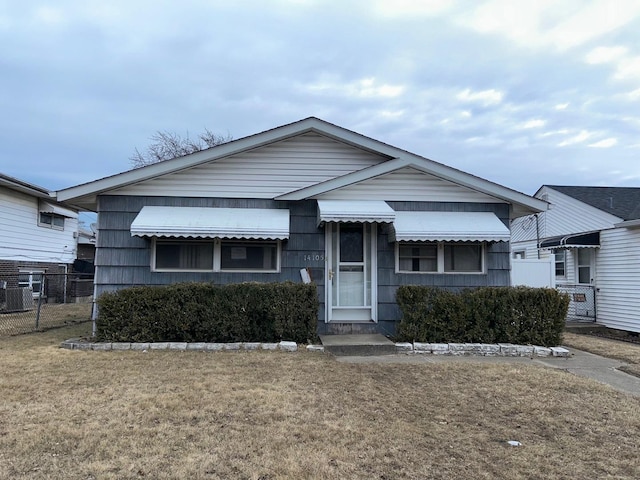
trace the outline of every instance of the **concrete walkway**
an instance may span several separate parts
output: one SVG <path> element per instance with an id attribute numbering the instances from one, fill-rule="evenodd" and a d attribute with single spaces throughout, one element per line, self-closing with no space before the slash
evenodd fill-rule
<path id="1" fill-rule="evenodd" d="M 618 369 L 628 364 L 624 362 L 599 356 L 573 348 L 569 348 L 571 354 L 569 358 L 547 357 L 540 358 L 518 357 L 461 356 L 422 354 L 403 354 L 372 356 L 351 356 L 335 357 L 337 361 L 345 363 L 412 363 L 410 364 L 453 362 L 478 363 L 521 363 L 536 364 L 552 368 L 565 370 L 573 374 L 592 379 L 601 383 L 606 384 L 619 391 L 640 397 L 640 378 L 623 372 Z"/>

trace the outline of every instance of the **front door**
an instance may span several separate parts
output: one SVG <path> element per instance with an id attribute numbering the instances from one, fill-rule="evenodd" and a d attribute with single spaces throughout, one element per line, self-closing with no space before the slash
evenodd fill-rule
<path id="1" fill-rule="evenodd" d="M 367 223 L 326 223 L 326 256 L 328 263 L 326 278 L 326 289 L 327 321 L 347 322 L 376 321 L 376 315 L 376 229 L 375 224 Z"/>

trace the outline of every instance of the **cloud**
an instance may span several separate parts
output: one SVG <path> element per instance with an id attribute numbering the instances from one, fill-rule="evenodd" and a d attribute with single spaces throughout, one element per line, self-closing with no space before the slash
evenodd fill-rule
<path id="1" fill-rule="evenodd" d="M 392 17 L 408 17 L 413 18 L 417 16 L 423 17 L 426 16 L 437 16 L 449 10 L 453 5 L 453 0 L 396 0 L 392 1 L 386 0 L 376 0 L 373 5 L 373 10 L 376 15 L 387 18 Z"/>
<path id="2" fill-rule="evenodd" d="M 640 88 L 628 93 L 628 97 L 632 100 L 640 100 Z"/>
<path id="3" fill-rule="evenodd" d="M 401 85 L 393 85 L 385 83 L 378 83 L 374 77 L 370 77 L 347 83 L 342 83 L 332 80 L 324 80 L 301 87 L 310 93 L 334 95 L 345 97 L 376 98 L 394 98 L 400 96 L 404 92 L 405 87 Z"/>
<path id="4" fill-rule="evenodd" d="M 563 103 L 561 104 L 556 104 L 554 107 L 554 109 L 559 111 L 564 110 L 566 110 L 570 104 L 568 103 Z"/>
<path id="5" fill-rule="evenodd" d="M 635 56 L 637 57 L 628 58 L 618 63 L 616 71 L 614 78 L 618 80 L 640 79 L 640 56 Z"/>
<path id="6" fill-rule="evenodd" d="M 640 2 L 633 0 L 619 0 L 612 2 L 597 0 L 586 2 L 558 2 L 551 0 L 540 0 L 533 2 L 515 2 L 511 0 L 494 0 L 482 4 L 463 20 L 463 24 L 481 33 L 500 35 L 528 48 L 539 48 L 552 46 L 561 51 L 577 47 L 628 24 L 640 14 Z"/>
<path id="7" fill-rule="evenodd" d="M 556 130 L 542 133 L 540 136 L 541 137 L 546 137 L 558 135 L 565 135 L 569 133 L 569 130 L 567 129 L 559 129 L 561 130 Z"/>
<path id="8" fill-rule="evenodd" d="M 585 57 L 585 61 L 589 64 L 595 64 L 608 63 L 613 62 L 619 60 L 625 56 L 628 51 L 627 47 L 617 46 L 615 47 L 598 47 L 590 51 Z"/>
<path id="9" fill-rule="evenodd" d="M 457 99 L 465 102 L 479 103 L 485 106 L 496 105 L 502 102 L 504 94 L 498 90 L 492 89 L 472 92 L 470 89 L 466 89 L 460 92 L 456 96 Z"/>
<path id="10" fill-rule="evenodd" d="M 546 121 L 541 119 L 533 119 L 524 122 L 518 125 L 518 128 L 523 129 L 530 129 L 543 127 L 546 123 Z"/>
<path id="11" fill-rule="evenodd" d="M 577 144 L 582 143 L 594 135 L 590 132 L 583 130 L 576 135 L 565 140 L 561 142 L 556 146 L 563 147 Z"/>
<path id="12" fill-rule="evenodd" d="M 594 143 L 588 145 L 588 147 L 597 148 L 609 148 L 615 146 L 618 142 L 616 138 L 607 138 Z"/>

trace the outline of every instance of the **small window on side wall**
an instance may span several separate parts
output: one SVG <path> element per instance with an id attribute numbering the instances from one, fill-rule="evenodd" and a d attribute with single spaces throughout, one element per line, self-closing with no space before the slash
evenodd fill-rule
<path id="1" fill-rule="evenodd" d="M 40 212 L 39 215 L 39 220 L 38 224 L 42 227 L 46 227 L 60 230 L 64 230 L 65 217 L 54 213 Z"/>
<path id="2" fill-rule="evenodd" d="M 557 277 L 564 278 L 566 275 L 566 250 L 557 250 L 554 252 L 555 262 L 555 276 Z"/>

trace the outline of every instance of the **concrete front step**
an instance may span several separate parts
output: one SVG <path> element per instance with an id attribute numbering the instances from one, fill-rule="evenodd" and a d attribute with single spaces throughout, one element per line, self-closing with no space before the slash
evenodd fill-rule
<path id="1" fill-rule="evenodd" d="M 391 355 L 396 353 L 395 343 L 380 334 L 350 334 L 346 335 L 321 335 L 320 339 L 325 351 L 336 356 L 368 356 Z"/>

